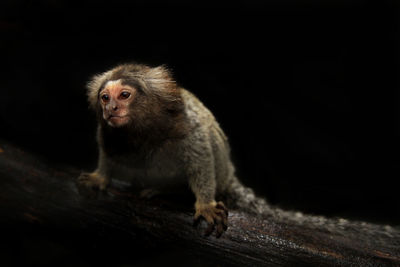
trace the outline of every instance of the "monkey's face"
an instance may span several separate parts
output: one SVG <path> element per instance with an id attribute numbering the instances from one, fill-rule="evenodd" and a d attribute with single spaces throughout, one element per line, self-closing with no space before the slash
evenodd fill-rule
<path id="1" fill-rule="evenodd" d="M 122 84 L 121 80 L 114 80 L 112 81 L 108 81 L 100 92 L 99 95 L 99 99 L 102 110 L 103 118 L 111 127 L 121 127 L 126 125 L 130 123 L 132 118 L 130 116 L 129 108 L 131 104 L 135 98 L 136 93 L 136 89 L 128 85 Z"/>

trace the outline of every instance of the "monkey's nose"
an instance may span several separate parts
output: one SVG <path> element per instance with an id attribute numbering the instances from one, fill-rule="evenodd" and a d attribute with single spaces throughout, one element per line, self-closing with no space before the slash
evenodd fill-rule
<path id="1" fill-rule="evenodd" d="M 118 106 L 117 105 L 113 105 L 112 108 L 113 112 L 114 111 L 118 110 Z"/>

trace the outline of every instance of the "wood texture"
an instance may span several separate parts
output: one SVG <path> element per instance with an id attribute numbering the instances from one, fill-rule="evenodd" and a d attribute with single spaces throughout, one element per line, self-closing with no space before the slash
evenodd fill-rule
<path id="1" fill-rule="evenodd" d="M 188 200 L 183 201 L 177 197 L 159 198 L 148 200 L 139 199 L 128 191 L 121 185 L 113 184 L 107 194 L 102 194 L 95 198 L 83 197 L 77 190 L 74 181 L 79 174 L 78 170 L 68 167 L 53 167 L 48 162 L 0 140 L 0 217 L 3 253 L 0 259 L 0 265 L 52 265 L 58 262 L 58 266 L 74 266 L 77 261 L 79 266 L 89 266 L 102 263 L 108 266 L 145 266 L 175 263 L 175 266 L 201 266 L 208 264 L 215 266 L 304 266 L 316 265 L 400 266 L 400 233 L 396 232 L 390 236 L 365 236 L 361 233 L 337 234 L 305 226 L 279 223 L 273 219 L 260 219 L 241 212 L 231 211 L 229 215 L 229 230 L 220 238 L 202 236 L 203 227 L 197 228 L 192 227 L 193 219 L 192 202 Z M 56 251 L 56 256 L 51 256 L 48 251 Z M 20 254 L 28 259 L 15 257 Z M 28 257 L 27 253 L 37 255 Z"/>

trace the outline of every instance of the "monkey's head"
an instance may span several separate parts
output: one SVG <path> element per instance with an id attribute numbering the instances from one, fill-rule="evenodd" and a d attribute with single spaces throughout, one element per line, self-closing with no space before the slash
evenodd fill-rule
<path id="1" fill-rule="evenodd" d="M 109 126 L 114 127 L 121 127 L 130 123 L 131 121 L 130 107 L 137 93 L 137 89 L 128 85 L 129 84 L 123 84 L 121 79 L 113 80 L 107 81 L 101 91 L 99 91 L 99 101 L 102 112 L 102 118 L 106 121 Z"/>
<path id="2" fill-rule="evenodd" d="M 124 64 L 96 76 L 88 83 L 88 96 L 90 105 L 96 112 L 99 120 L 103 126 L 111 128 L 127 128 L 142 132 L 157 129 L 166 129 L 172 126 L 183 109 L 183 105 L 179 89 L 166 68 L 162 66 L 153 68 L 144 65 L 136 64 Z"/>

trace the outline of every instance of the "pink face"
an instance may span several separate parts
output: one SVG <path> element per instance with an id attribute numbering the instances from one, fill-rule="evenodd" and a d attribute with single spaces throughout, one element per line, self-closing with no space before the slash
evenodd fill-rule
<path id="1" fill-rule="evenodd" d="M 101 91 L 99 96 L 101 105 L 103 112 L 103 117 L 111 127 L 120 127 L 125 125 L 130 122 L 129 111 L 129 107 L 135 97 L 136 89 L 133 88 L 127 85 L 122 85 L 120 80 L 116 80 L 112 81 L 108 81 L 104 87 Z"/>

